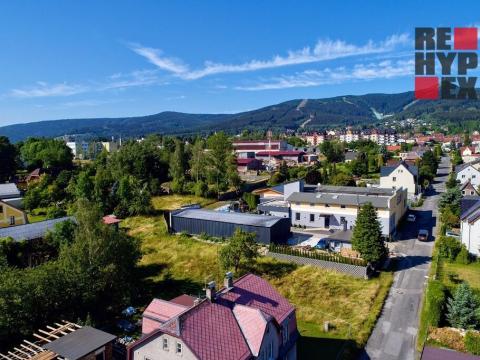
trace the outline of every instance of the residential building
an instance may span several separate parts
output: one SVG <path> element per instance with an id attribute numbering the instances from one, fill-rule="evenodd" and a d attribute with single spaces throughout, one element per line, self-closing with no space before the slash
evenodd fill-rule
<path id="1" fill-rule="evenodd" d="M 461 229 L 461 241 L 466 247 L 469 252 L 470 253 L 476 256 L 480 256 L 480 198 L 477 196 L 464 196 L 461 201 L 460 227 Z"/>
<path id="2" fill-rule="evenodd" d="M 266 164 L 275 167 L 279 165 L 283 160 L 289 165 L 296 165 L 300 163 L 304 162 L 304 158 L 305 152 L 297 150 L 287 150 L 277 151 L 271 150 L 273 151 L 260 151 L 255 154 L 256 158 L 263 161 L 265 165 Z"/>
<path id="3" fill-rule="evenodd" d="M 419 190 L 418 179 L 418 167 L 414 165 L 410 165 L 404 162 L 400 162 L 393 166 L 385 166 L 381 167 L 380 172 L 380 188 L 390 188 L 394 189 L 401 188 L 407 189 L 408 195 L 409 197 L 413 197 L 418 194 Z"/>
<path id="4" fill-rule="evenodd" d="M 338 139 L 339 137 L 339 141 L 348 143 L 360 140 L 361 139 L 361 135 L 359 132 L 354 130 L 350 127 L 348 127 L 346 131 L 339 134 Z"/>
<path id="5" fill-rule="evenodd" d="M 473 146 L 465 146 L 460 148 L 460 154 L 464 163 L 468 163 L 480 158 L 480 155 L 477 150 L 477 147 Z"/>
<path id="6" fill-rule="evenodd" d="M 245 173 L 249 171 L 258 171 L 262 169 L 263 169 L 263 165 L 262 161 L 259 160 L 254 158 L 238 158 L 236 159 L 237 165 L 237 171 L 240 173 Z"/>
<path id="7" fill-rule="evenodd" d="M 213 237 L 224 238 L 232 237 L 237 227 L 247 232 L 254 232 L 259 243 L 269 244 L 270 243 L 285 243 L 290 236 L 290 220 L 287 218 L 262 215 L 231 212 L 227 212 L 190 208 L 184 208 L 179 210 L 171 212 L 169 224 L 170 230 L 176 233 L 185 232 L 198 235 L 206 234 Z"/>
<path id="8" fill-rule="evenodd" d="M 8 203 L 17 208 L 22 208 L 23 199 L 21 195 L 21 193 L 16 184 L 12 183 L 3 183 L 5 184 L 0 184 L 0 200 L 4 201 L 4 202 Z"/>
<path id="9" fill-rule="evenodd" d="M 296 344 L 299 334 L 297 329 L 295 308 L 265 280 L 253 274 L 248 274 L 234 281 L 231 273 L 226 273 L 223 287 L 217 291 L 215 281 L 207 284 L 205 298 L 193 298 L 188 296 L 167 301 L 154 299 L 143 315 L 142 325 L 143 337 L 127 347 L 127 360 L 157 359 L 162 360 L 183 358 L 187 359 L 210 360 L 227 359 L 231 360 L 250 359 L 279 359 L 296 360 Z"/>
<path id="10" fill-rule="evenodd" d="M 4 201 L 0 200 L 0 228 L 27 224 L 28 220 L 27 221 L 27 216 L 25 212 L 8 203 Z"/>
<path id="11" fill-rule="evenodd" d="M 235 154 L 239 158 L 255 158 L 257 153 L 261 151 L 276 151 L 287 150 L 288 146 L 285 140 L 270 140 L 266 139 L 264 140 L 237 140 L 233 141 L 233 146 Z"/>
<path id="12" fill-rule="evenodd" d="M 396 232 L 398 223 L 404 216 L 407 209 L 407 189 L 401 188 L 396 189 L 351 187 L 342 186 L 319 185 L 314 192 L 294 192 L 285 199 L 290 203 L 292 225 L 296 225 L 319 229 L 352 229 L 355 224 L 359 209 L 366 203 L 371 203 L 376 209 L 382 228 L 382 234 L 387 237 L 392 235 Z"/>
<path id="13" fill-rule="evenodd" d="M 472 184 L 470 180 L 468 180 L 462 185 L 461 185 L 460 189 L 462 193 L 462 196 L 479 196 L 480 194 L 477 188 L 473 185 Z"/>
<path id="14" fill-rule="evenodd" d="M 314 132 L 312 133 L 304 134 L 299 137 L 308 143 L 306 144 L 308 144 L 315 147 L 319 145 L 324 142 L 326 138 L 326 134 L 323 132 Z"/>
<path id="15" fill-rule="evenodd" d="M 106 141 L 101 142 L 101 145 L 103 149 L 110 153 L 113 152 L 118 151 L 120 147 L 120 143 L 116 141 L 112 140 L 113 141 L 109 141 L 105 142 Z"/>
<path id="16" fill-rule="evenodd" d="M 94 328 L 89 326 L 82 326 L 66 321 L 62 321 L 61 323 L 57 323 L 53 326 L 48 326 L 45 330 L 41 329 L 33 335 L 36 340 L 24 341 L 16 347 L 4 354 L 0 353 L 0 357 L 4 360 L 107 360 L 112 360 L 113 356 L 113 344 L 116 339 L 116 336 Z"/>
<path id="17" fill-rule="evenodd" d="M 32 223 L 25 223 L 24 225 L 20 225 L 9 227 L 0 227 L 0 238 L 10 237 L 17 241 L 42 239 L 50 229 L 51 230 L 54 228 L 55 224 L 68 220 L 73 220 L 73 217 L 64 217 L 62 218 L 48 220 Z"/>
<path id="18" fill-rule="evenodd" d="M 469 163 L 465 164 L 463 164 L 456 166 L 455 170 L 456 176 L 456 178 L 462 185 L 468 181 L 475 187 L 476 187 L 477 189 L 480 184 L 480 170 L 477 169 L 473 164 Z"/>

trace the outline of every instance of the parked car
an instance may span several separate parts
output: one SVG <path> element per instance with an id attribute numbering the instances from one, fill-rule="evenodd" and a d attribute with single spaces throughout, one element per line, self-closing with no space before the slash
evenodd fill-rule
<path id="1" fill-rule="evenodd" d="M 417 237 L 419 241 L 428 241 L 429 234 L 428 230 L 422 229 L 418 231 L 418 237 Z"/>
<path id="2" fill-rule="evenodd" d="M 460 238 L 460 235 L 457 233 L 451 230 L 447 230 L 445 234 L 446 236 L 451 237 L 458 239 Z"/>
<path id="3" fill-rule="evenodd" d="M 407 221 L 410 222 L 415 222 L 416 220 L 416 216 L 413 214 L 409 214 L 407 217 Z"/>
<path id="4" fill-rule="evenodd" d="M 126 332 L 133 332 L 135 329 L 135 325 L 130 322 L 127 320 L 122 319 L 117 322 L 117 327 L 123 331 Z"/>

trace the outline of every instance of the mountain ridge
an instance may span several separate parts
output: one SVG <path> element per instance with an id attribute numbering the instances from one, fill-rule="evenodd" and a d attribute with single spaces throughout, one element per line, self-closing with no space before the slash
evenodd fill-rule
<path id="1" fill-rule="evenodd" d="M 465 119 L 480 120 L 480 102 L 449 100 L 421 101 L 414 100 L 414 92 L 393 93 L 395 94 L 376 93 L 361 95 L 344 95 L 327 98 L 313 99 L 294 99 L 248 111 L 232 114 L 198 114 L 166 111 L 151 115 L 127 117 L 99 118 L 86 118 L 51 120 L 9 125 L 0 128 L 0 135 L 5 135 L 15 142 L 31 137 L 55 137 L 65 135 L 79 135 L 87 138 L 119 136 L 126 137 L 138 137 L 153 133 L 180 135 L 188 135 L 198 133 L 207 133 L 218 130 L 223 130 L 231 133 L 247 129 L 251 130 L 260 129 L 284 130 L 289 129 L 295 130 L 300 128 L 322 130 L 330 127 L 361 126 L 379 125 L 386 116 L 394 118 L 418 117 L 437 118 L 442 120 L 453 119 L 461 120 Z"/>

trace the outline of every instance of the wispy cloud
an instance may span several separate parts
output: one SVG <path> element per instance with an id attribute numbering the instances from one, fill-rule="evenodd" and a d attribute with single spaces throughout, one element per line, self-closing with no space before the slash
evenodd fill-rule
<path id="1" fill-rule="evenodd" d="M 83 84 L 73 84 L 63 83 L 51 84 L 41 81 L 35 83 L 35 85 L 23 88 L 13 89 L 6 95 L 10 97 L 21 98 L 63 97 L 86 93 L 101 92 L 111 90 L 120 90 L 135 87 L 154 85 L 164 85 L 169 84 L 158 77 L 157 70 L 138 70 L 128 73 L 117 73 L 110 76 L 106 79 L 98 82 L 93 81 Z"/>
<path id="2" fill-rule="evenodd" d="M 21 89 L 15 89 L 11 90 L 10 94 L 12 97 L 25 98 L 35 98 L 57 96 L 68 96 L 77 94 L 85 92 L 88 88 L 82 85 L 70 84 L 65 83 L 53 84 L 49 84 L 45 82 L 40 81 L 33 86 L 27 88 Z"/>
<path id="3" fill-rule="evenodd" d="M 144 47 L 138 44 L 130 45 L 134 52 L 144 57 L 151 63 L 157 66 L 157 67 L 183 79 L 190 80 L 198 79 L 211 75 L 225 73 L 233 73 L 248 72 L 294 65 L 305 64 L 342 58 L 354 56 L 383 53 L 393 51 L 397 46 L 404 45 L 411 42 L 409 34 L 405 34 L 393 35 L 380 42 L 369 41 L 365 44 L 360 46 L 348 43 L 340 40 L 319 40 L 313 48 L 309 47 L 305 47 L 299 50 L 289 51 L 285 56 L 277 55 L 268 60 L 253 60 L 239 64 L 231 64 L 217 63 L 210 61 L 206 61 L 203 68 L 191 70 L 190 67 L 181 60 L 169 57 L 164 57 L 161 50 L 148 47 Z"/>
<path id="4" fill-rule="evenodd" d="M 357 81 L 377 79 L 388 79 L 392 78 L 412 75 L 414 72 L 414 60 L 399 60 L 394 62 L 390 60 L 386 60 L 377 63 L 357 64 L 352 68 L 338 67 L 333 69 L 327 68 L 320 70 L 308 70 L 294 74 L 271 78 L 249 86 L 238 86 L 234 88 L 238 90 L 253 91 L 281 89 L 307 87 L 343 83 L 349 81 Z"/>

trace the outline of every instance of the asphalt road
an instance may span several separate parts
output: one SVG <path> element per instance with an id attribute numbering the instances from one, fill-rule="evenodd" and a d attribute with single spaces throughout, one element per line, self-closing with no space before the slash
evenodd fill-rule
<path id="1" fill-rule="evenodd" d="M 416 344 L 421 303 L 430 265 L 434 239 L 431 235 L 436 233 L 437 213 L 438 202 L 440 194 L 445 191 L 445 183 L 448 176 L 450 163 L 448 158 L 443 158 L 439 167 L 438 172 L 431 189 L 426 195 L 423 206 L 412 211 L 416 216 L 416 222 L 408 222 L 403 225 L 393 246 L 393 251 L 399 255 L 397 270 L 394 276 L 394 281 L 380 317 L 368 341 L 360 360 L 374 359 L 389 360 L 412 360 L 417 359 Z M 429 242 L 421 242 L 415 239 L 419 229 L 428 229 L 430 236 Z"/>

